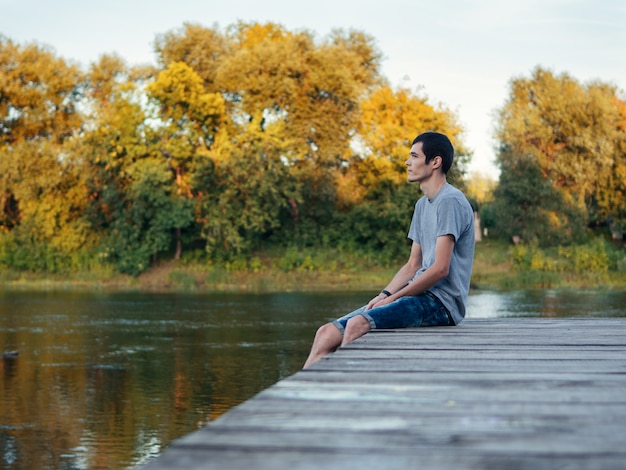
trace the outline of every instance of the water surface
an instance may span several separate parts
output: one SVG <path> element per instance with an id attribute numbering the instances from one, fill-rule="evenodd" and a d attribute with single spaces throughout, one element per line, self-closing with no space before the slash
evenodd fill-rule
<path id="1" fill-rule="evenodd" d="M 0 363 L 0 469 L 130 469 L 155 457 L 169 442 L 200 427 L 279 380 L 299 370 L 305 359 L 317 325 L 348 312 L 368 299 L 370 293 L 265 294 L 118 294 L 55 292 L 0 292 L 0 352 L 6 352 Z M 626 293 L 534 291 L 530 292 L 483 292 L 471 294 L 467 312 L 470 319 L 518 316 L 566 317 L 571 316 L 625 316 Z"/>

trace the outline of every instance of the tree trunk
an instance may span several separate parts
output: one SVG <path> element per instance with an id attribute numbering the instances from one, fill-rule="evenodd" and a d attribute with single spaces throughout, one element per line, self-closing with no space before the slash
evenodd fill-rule
<path id="1" fill-rule="evenodd" d="M 174 259 L 176 260 L 180 259 L 182 252 L 181 230 L 179 226 L 177 229 L 176 227 L 176 249 Z"/>

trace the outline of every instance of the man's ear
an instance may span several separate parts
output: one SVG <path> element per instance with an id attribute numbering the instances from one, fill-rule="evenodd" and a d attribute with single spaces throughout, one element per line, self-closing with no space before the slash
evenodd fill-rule
<path id="1" fill-rule="evenodd" d="M 441 167 L 442 163 L 442 157 L 438 155 L 432 159 L 433 164 L 433 168 L 436 168 Z"/>

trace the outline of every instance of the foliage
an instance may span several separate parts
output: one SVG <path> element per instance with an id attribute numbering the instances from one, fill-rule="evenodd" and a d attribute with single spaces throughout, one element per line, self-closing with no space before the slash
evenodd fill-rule
<path id="1" fill-rule="evenodd" d="M 171 31 L 158 35 L 155 41 L 155 48 L 161 67 L 167 68 L 170 63 L 183 62 L 187 64 L 199 75 L 202 80 L 204 88 L 208 93 L 214 93 L 219 91 L 215 84 L 216 76 L 221 60 L 230 53 L 228 40 L 218 29 L 206 28 L 200 25 L 186 23 L 179 31 Z"/>
<path id="2" fill-rule="evenodd" d="M 71 135 L 81 122 L 77 107 L 82 77 L 81 72 L 74 66 L 67 64 L 63 59 L 55 57 L 53 53 L 40 46 L 33 44 L 22 46 L 0 36 L 0 117 L 0 148 L 20 142 L 38 139 L 47 139 L 55 143 L 60 143 Z"/>
<path id="3" fill-rule="evenodd" d="M 11 41 L 0 38 L 0 233 L 2 237 L 2 265 L 27 270 L 68 271 L 87 265 L 93 255 L 94 236 L 83 216 L 87 200 L 87 192 L 72 154 L 74 134 L 84 122 L 78 112 L 83 76 L 79 70 L 44 48 L 33 44 L 19 46 Z"/>
<path id="4" fill-rule="evenodd" d="M 477 206 L 481 207 L 486 204 L 493 202 L 494 198 L 494 191 L 498 183 L 493 177 L 479 172 L 472 172 L 467 179 L 465 186 L 467 198 L 476 201 Z"/>
<path id="5" fill-rule="evenodd" d="M 527 262 L 547 272 L 562 269 L 545 263 L 538 250 L 563 244 L 561 255 L 569 270 L 613 270 L 624 256 L 602 258 L 599 248 L 578 248 L 588 237 L 587 223 L 610 224 L 615 234 L 626 228 L 626 107 L 613 87 L 597 82 L 583 86 L 571 77 L 537 69 L 529 79 L 519 78 L 511 83 L 511 95 L 501 111 L 498 124 L 500 183 L 493 191 L 464 180 L 471 152 L 465 145 L 458 117 L 448 109 L 431 105 L 427 97 L 389 86 L 380 73 L 381 56 L 373 38 L 362 32 L 337 30 L 322 39 L 307 31 L 290 31 L 280 25 L 239 22 L 223 30 L 189 24 L 155 38 L 158 68 L 134 69 L 115 56 L 104 55 L 84 72 L 38 45 L 21 45 L 0 38 L 0 265 L 9 269 L 60 272 L 115 269 L 136 276 L 160 260 L 183 259 L 218 267 L 233 275 L 242 270 L 317 273 L 326 265 L 331 269 L 356 269 L 352 257 L 391 266 L 408 254 L 406 233 L 420 188 L 406 183 L 405 163 L 411 140 L 426 129 L 448 133 L 456 148 L 456 163 L 447 180 L 468 190 L 493 233 L 507 237 L 520 234 L 535 255 Z M 286 249 L 275 266 L 267 266 L 259 252 Z M 173 273 L 171 282 L 191 288 L 199 278 Z"/>
<path id="6" fill-rule="evenodd" d="M 408 255 L 410 245 L 407 236 L 408 230 L 416 200 L 419 196 L 416 186 L 406 184 L 399 186 L 379 187 L 379 192 L 370 192 L 367 198 L 357 205 L 337 222 L 343 235 L 337 245 L 352 251 L 364 250 L 371 253 L 379 253 L 381 260 L 389 259 L 394 260 Z"/>
<path id="7" fill-rule="evenodd" d="M 502 162 L 501 167 L 502 171 L 499 184 L 494 192 L 494 201 L 491 205 L 492 214 L 490 218 L 497 221 L 492 235 L 509 238 L 517 236 L 529 243 L 537 243 L 543 246 L 553 246 L 581 240 L 585 234 L 585 219 L 580 207 L 572 203 L 564 189 L 556 187 L 544 177 L 537 163 L 531 158 L 511 158 Z"/>
<path id="8" fill-rule="evenodd" d="M 419 189 L 405 182 L 405 162 L 412 138 L 430 129 L 448 134 L 456 147 L 457 161 L 447 180 L 467 190 L 493 236 L 520 236 L 527 243 L 512 250 L 513 261 L 524 271 L 550 273 L 593 271 L 608 273 L 623 265 L 623 254 L 587 242 L 587 226 L 609 224 L 614 235 L 626 231 L 626 107 L 614 87 L 598 82 L 582 85 L 567 74 L 557 76 L 538 67 L 529 78 L 513 79 L 509 98 L 500 112 L 497 131 L 501 177 L 497 187 L 475 178 L 466 183 L 465 170 L 472 153 L 464 146 L 462 128 L 453 112 L 405 89 L 392 89 L 380 74 L 381 56 L 372 37 L 358 31 L 335 31 L 321 39 L 308 31 L 289 31 L 280 25 L 239 22 L 223 30 L 190 24 L 155 38 L 159 68 L 133 69 L 116 56 L 104 55 L 84 73 L 42 46 L 0 39 L 0 265 L 8 269 L 62 272 L 84 269 L 107 271 L 111 265 L 121 272 L 137 275 L 162 258 L 219 264 L 226 273 L 277 268 L 283 272 L 315 273 L 323 269 L 354 269 L 353 257 L 391 266 L 408 254 L 406 233 Z M 279 248 L 286 250 L 270 268 L 256 253 Z M 173 272 L 172 282 L 192 288 L 197 278 Z M 560 245 L 558 258 L 543 249 Z"/>
<path id="9" fill-rule="evenodd" d="M 502 233 L 514 231 L 526 238 L 547 245 L 574 241 L 588 222 L 601 222 L 612 220 L 616 223 L 623 219 L 626 208 L 626 200 L 623 196 L 625 187 L 626 141 L 624 103 L 618 97 L 615 87 L 599 82 L 582 85 L 567 74 L 557 75 L 538 67 L 529 79 L 519 77 L 511 82 L 510 97 L 500 112 L 497 133 L 500 144 L 498 159 L 502 173 L 499 187 L 496 191 L 495 198 L 498 205 L 498 225 Z"/>
<path id="10" fill-rule="evenodd" d="M 235 138 L 237 145 L 224 141 L 212 154 L 214 166 L 211 171 L 211 186 L 205 186 L 198 196 L 196 212 L 201 223 L 202 236 L 207 242 L 207 250 L 213 258 L 222 258 L 226 259 L 249 252 L 262 239 L 281 227 L 286 217 L 290 217 L 292 209 L 301 199 L 298 183 L 281 158 L 289 146 L 289 141 L 283 140 L 282 133 L 283 124 L 279 122 L 261 128 L 262 117 L 258 116 L 247 125 L 239 127 L 239 133 Z"/>
<path id="11" fill-rule="evenodd" d="M 453 114 L 445 109 L 437 109 L 430 105 L 427 99 L 413 95 L 409 90 L 401 88 L 395 91 L 386 84 L 373 90 L 361 104 L 361 114 L 358 127 L 358 133 L 367 152 L 360 171 L 363 184 L 368 187 L 377 184 L 384 184 L 387 179 L 397 184 L 406 181 L 406 162 L 413 138 L 423 131 L 434 131 L 446 133 L 455 147 L 455 164 L 448 177 L 449 182 L 458 186 L 462 185 L 462 179 L 468 159 L 469 153 L 462 143 L 462 129 Z"/>
<path id="12" fill-rule="evenodd" d="M 217 138 L 226 122 L 224 99 L 217 93 L 206 93 L 200 77 L 187 65 L 181 62 L 169 63 L 167 70 L 161 71 L 154 82 L 147 86 L 148 94 L 159 107 L 158 117 L 161 125 L 157 129 L 152 143 L 170 172 L 170 183 L 175 184 L 176 193 L 172 195 L 169 223 L 162 226 L 164 231 L 175 229 L 177 246 L 174 258 L 179 259 L 182 253 L 182 230 L 193 222 L 203 220 L 204 215 L 194 216 L 193 211 L 195 204 L 194 200 L 203 189 L 198 183 L 197 174 L 211 169 L 213 165 L 209 157 L 209 149 Z"/>
<path id="13" fill-rule="evenodd" d="M 512 250 L 512 259 L 515 267 L 519 269 L 540 271 L 565 273 L 569 272 L 582 274 L 591 272 L 596 273 L 606 273 L 617 269 L 616 265 L 611 265 L 610 261 L 613 251 L 603 239 L 598 237 L 585 244 L 574 245 L 566 247 L 558 247 L 554 249 L 543 249 L 535 244 L 528 245 L 524 244 L 515 246 Z"/>

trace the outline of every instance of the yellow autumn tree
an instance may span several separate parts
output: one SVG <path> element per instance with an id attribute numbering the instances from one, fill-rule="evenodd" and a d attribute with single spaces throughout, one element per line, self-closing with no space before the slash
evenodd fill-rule
<path id="1" fill-rule="evenodd" d="M 465 171 L 465 166 L 469 158 L 469 153 L 462 142 L 462 130 L 455 115 L 447 109 L 434 107 L 425 99 L 414 94 L 409 90 L 402 88 L 395 90 L 385 84 L 375 89 L 360 104 L 360 114 L 357 128 L 358 136 L 354 143 L 358 153 L 350 166 L 339 177 L 340 198 L 343 206 L 357 203 L 369 192 L 374 191 L 381 185 L 400 185 L 406 181 L 406 162 L 413 138 L 423 131 L 436 131 L 444 133 L 450 137 L 455 147 L 456 161 L 449 179 L 458 184 Z"/>
<path id="2" fill-rule="evenodd" d="M 34 44 L 21 45 L 0 36 L 0 243 L 10 265 L 26 269 L 59 270 L 76 267 L 80 262 L 81 249 L 89 243 L 89 231 L 81 217 L 87 198 L 85 187 L 81 183 L 81 176 L 73 164 L 71 148 L 83 125 L 83 119 L 79 109 L 84 76 L 78 68 L 57 57 L 47 48 Z"/>

